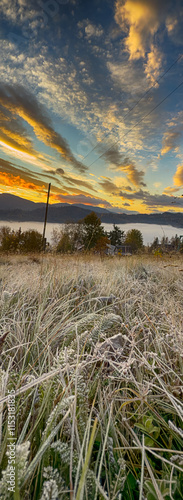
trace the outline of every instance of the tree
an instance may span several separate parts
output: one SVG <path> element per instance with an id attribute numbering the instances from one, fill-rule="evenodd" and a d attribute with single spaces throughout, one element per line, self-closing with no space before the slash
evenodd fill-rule
<path id="1" fill-rule="evenodd" d="M 173 249 L 177 251 L 180 248 L 181 244 L 181 238 L 176 234 L 175 236 L 171 238 L 170 243 Z"/>
<path id="2" fill-rule="evenodd" d="M 53 246 L 56 250 L 58 252 L 65 253 L 69 253 L 73 252 L 77 249 L 79 245 L 82 245 L 82 229 L 80 224 L 72 223 L 62 224 L 59 229 L 53 229 L 52 234 L 52 240 Z"/>
<path id="3" fill-rule="evenodd" d="M 40 252 L 42 249 L 42 235 L 38 231 L 34 230 L 29 230 L 22 233 L 20 228 L 18 231 L 11 230 L 11 228 L 5 226 L 0 229 L 0 245 L 1 243 L 0 250 L 3 252 L 10 252 L 15 253 Z"/>
<path id="4" fill-rule="evenodd" d="M 31 230 L 31 229 L 21 233 L 20 232 L 19 230 L 20 237 L 19 240 L 18 248 L 20 252 L 26 252 L 24 253 L 33 252 L 41 252 L 43 243 L 42 236 L 37 230 Z"/>
<path id="5" fill-rule="evenodd" d="M 113 224 L 113 230 L 108 233 L 108 236 L 110 240 L 111 244 L 112 245 L 116 246 L 117 245 L 122 245 L 122 244 L 124 241 L 124 236 L 125 232 L 120 230 L 120 229 L 117 225 Z"/>
<path id="6" fill-rule="evenodd" d="M 14 230 L 11 230 L 11 228 L 7 226 L 3 226 L 0 230 L 0 242 L 1 246 L 0 248 L 2 252 L 16 252 L 18 249 L 21 233 L 21 231 L 19 230 L 15 232 Z"/>
<path id="7" fill-rule="evenodd" d="M 161 247 L 159 240 L 159 239 L 158 237 L 154 237 L 154 239 L 152 243 L 149 248 L 149 251 L 152 252 L 156 251 L 157 250 Z"/>
<path id="8" fill-rule="evenodd" d="M 105 253 L 107 246 L 107 244 L 110 244 L 110 241 L 107 236 L 101 236 L 97 241 L 95 247 L 94 245 L 94 249 L 95 251 L 100 253 L 101 255 Z"/>
<path id="9" fill-rule="evenodd" d="M 166 248 L 168 246 L 169 242 L 168 237 L 167 237 L 164 235 L 161 240 L 161 247 Z"/>
<path id="10" fill-rule="evenodd" d="M 85 249 L 89 250 L 95 246 L 97 242 L 101 237 L 105 236 L 105 234 L 103 226 L 101 225 L 101 221 L 99 217 L 97 216 L 95 212 L 91 212 L 83 219 L 80 222 L 82 230 L 82 238 L 84 245 Z"/>
<path id="11" fill-rule="evenodd" d="M 143 238 L 142 234 L 139 230 L 135 229 L 132 229 L 127 232 L 125 240 L 125 245 L 129 245 L 130 246 L 133 253 L 135 253 L 143 248 Z"/>
<path id="12" fill-rule="evenodd" d="M 73 243 L 68 233 L 64 232 L 56 248 L 57 252 L 64 253 L 69 253 L 73 252 L 74 248 Z"/>

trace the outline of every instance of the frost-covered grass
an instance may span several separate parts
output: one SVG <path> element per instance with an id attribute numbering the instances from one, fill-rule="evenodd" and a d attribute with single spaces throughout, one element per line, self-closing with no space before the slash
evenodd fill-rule
<path id="1" fill-rule="evenodd" d="M 75 500 L 121 499 L 130 500 L 154 499 L 180 500 L 183 496 L 183 393 L 182 386 L 183 364 L 183 259 L 158 260 L 154 257 L 106 258 L 102 260 L 98 257 L 55 257 L 50 255 L 41 257 L 0 257 L 0 345 L 1 357 L 0 380 L 0 467 L 3 472 L 0 481 L 0 498 L 22 500 L 70 499 Z M 14 496 L 7 489 L 8 458 L 7 394 L 12 388 L 16 390 L 16 490 Z"/>

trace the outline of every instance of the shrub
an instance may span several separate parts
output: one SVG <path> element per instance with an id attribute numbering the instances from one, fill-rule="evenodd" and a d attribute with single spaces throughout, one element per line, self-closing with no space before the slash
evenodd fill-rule
<path id="1" fill-rule="evenodd" d="M 102 237 L 98 239 L 94 248 L 95 251 L 101 253 L 99 254 L 104 254 L 106 250 L 107 246 L 107 244 L 110 244 L 110 241 L 107 236 L 100 236 Z"/>
<path id="2" fill-rule="evenodd" d="M 17 232 L 6 226 L 3 226 L 0 230 L 0 250 L 3 252 L 19 253 L 38 252 L 42 251 L 42 235 L 36 230 L 29 230 L 21 233 L 21 227 Z"/>

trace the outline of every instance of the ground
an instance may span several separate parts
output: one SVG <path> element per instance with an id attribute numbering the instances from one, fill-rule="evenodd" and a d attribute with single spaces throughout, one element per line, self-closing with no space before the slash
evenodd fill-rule
<path id="1" fill-rule="evenodd" d="M 183 322 L 182 318 L 183 298 L 183 256 L 176 256 L 170 259 L 152 256 L 120 257 L 32 255 L 28 256 L 0 256 L 1 302 L 0 312 L 1 318 L 0 345 L 1 357 L 0 380 L 0 412 L 1 469 L 3 473 L 0 483 L 0 497 L 7 499 L 74 499 L 78 500 L 117 499 L 183 499 L 183 430 L 182 426 L 183 412 L 182 398 L 183 352 L 182 344 Z M 13 436 L 16 446 L 16 469 L 15 494 L 8 490 L 8 467 L 11 457 L 7 452 L 11 429 L 10 423 L 11 405 L 8 399 L 8 391 L 15 391 L 16 425 Z"/>

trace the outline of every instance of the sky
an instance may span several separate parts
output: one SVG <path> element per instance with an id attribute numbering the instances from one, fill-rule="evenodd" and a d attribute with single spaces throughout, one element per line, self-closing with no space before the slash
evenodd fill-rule
<path id="1" fill-rule="evenodd" d="M 46 201 L 48 183 L 51 183 L 50 203 L 83 203 L 123 212 L 153 213 L 167 211 L 181 212 L 183 207 L 183 0 L 37 0 L 0 0 L 0 28 L 1 48 L 0 71 L 0 193 L 10 193 L 37 202 Z"/>

